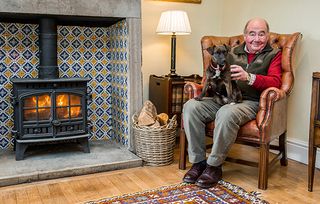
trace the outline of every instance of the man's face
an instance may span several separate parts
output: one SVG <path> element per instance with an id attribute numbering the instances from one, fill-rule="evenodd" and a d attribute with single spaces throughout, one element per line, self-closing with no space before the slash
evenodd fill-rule
<path id="1" fill-rule="evenodd" d="M 256 53 L 262 51 L 263 49 L 266 45 L 268 41 L 269 37 L 269 33 L 268 33 L 266 25 L 264 21 L 260 20 L 252 20 L 248 25 L 246 31 L 244 35 L 244 39 L 246 43 L 247 48 L 250 53 Z"/>

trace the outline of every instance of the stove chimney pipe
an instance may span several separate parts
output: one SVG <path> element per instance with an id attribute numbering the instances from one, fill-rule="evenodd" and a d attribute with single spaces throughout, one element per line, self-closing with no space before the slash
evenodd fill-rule
<path id="1" fill-rule="evenodd" d="M 38 74 L 40 79 L 55 79 L 59 78 L 59 70 L 57 64 L 57 25 L 55 19 L 51 18 L 41 18 L 39 24 L 39 53 L 40 63 L 39 70 Z"/>

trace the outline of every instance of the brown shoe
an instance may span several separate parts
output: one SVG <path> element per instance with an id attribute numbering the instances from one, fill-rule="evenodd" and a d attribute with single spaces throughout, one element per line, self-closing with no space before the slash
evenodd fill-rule
<path id="1" fill-rule="evenodd" d="M 222 177 L 222 167 L 221 165 L 217 167 L 213 166 L 207 165 L 207 167 L 203 172 L 201 176 L 200 176 L 196 182 L 196 185 L 202 188 L 210 188 L 214 186 L 218 183 L 219 179 L 220 181 Z"/>
<path id="2" fill-rule="evenodd" d="M 195 183 L 198 178 L 206 168 L 207 164 L 206 165 L 206 160 L 203 161 L 198 163 L 193 164 L 191 168 L 185 175 L 183 179 L 184 182 L 187 183 L 193 183 L 191 184 Z"/>

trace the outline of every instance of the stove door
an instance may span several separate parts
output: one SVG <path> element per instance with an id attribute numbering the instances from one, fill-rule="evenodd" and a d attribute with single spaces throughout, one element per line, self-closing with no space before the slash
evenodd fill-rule
<path id="1" fill-rule="evenodd" d="M 59 137 L 64 136 L 73 136 L 87 133 L 86 132 L 86 128 L 85 124 L 86 124 L 85 118 L 86 110 L 85 111 L 86 105 L 85 94 L 80 91 L 79 92 L 75 91 L 56 91 L 55 94 L 55 98 L 54 105 L 55 103 L 54 119 L 52 123 L 54 127 L 54 132 L 55 136 Z"/>
<path id="2" fill-rule="evenodd" d="M 47 92 L 41 91 L 39 92 L 35 91 L 30 94 L 30 93 L 26 95 L 22 95 L 20 100 L 21 102 L 19 114 L 19 119 L 20 119 L 19 123 L 23 125 L 19 125 L 20 129 L 20 139 L 27 139 L 40 138 L 38 137 L 45 138 L 52 137 L 53 135 L 52 123 L 51 122 L 53 118 L 52 103 L 53 105 L 52 94 Z"/>

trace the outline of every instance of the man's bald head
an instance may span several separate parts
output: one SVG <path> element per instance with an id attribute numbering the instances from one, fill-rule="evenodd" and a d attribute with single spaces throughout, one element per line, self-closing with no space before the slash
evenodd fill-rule
<path id="1" fill-rule="evenodd" d="M 252 18 L 254 19 L 250 19 L 246 24 L 244 30 L 244 34 L 248 33 L 247 32 L 248 26 L 254 24 L 258 24 L 256 23 L 260 24 L 264 24 L 265 27 L 267 32 L 269 33 L 269 26 L 268 22 L 264 19 L 260 18 Z"/>

